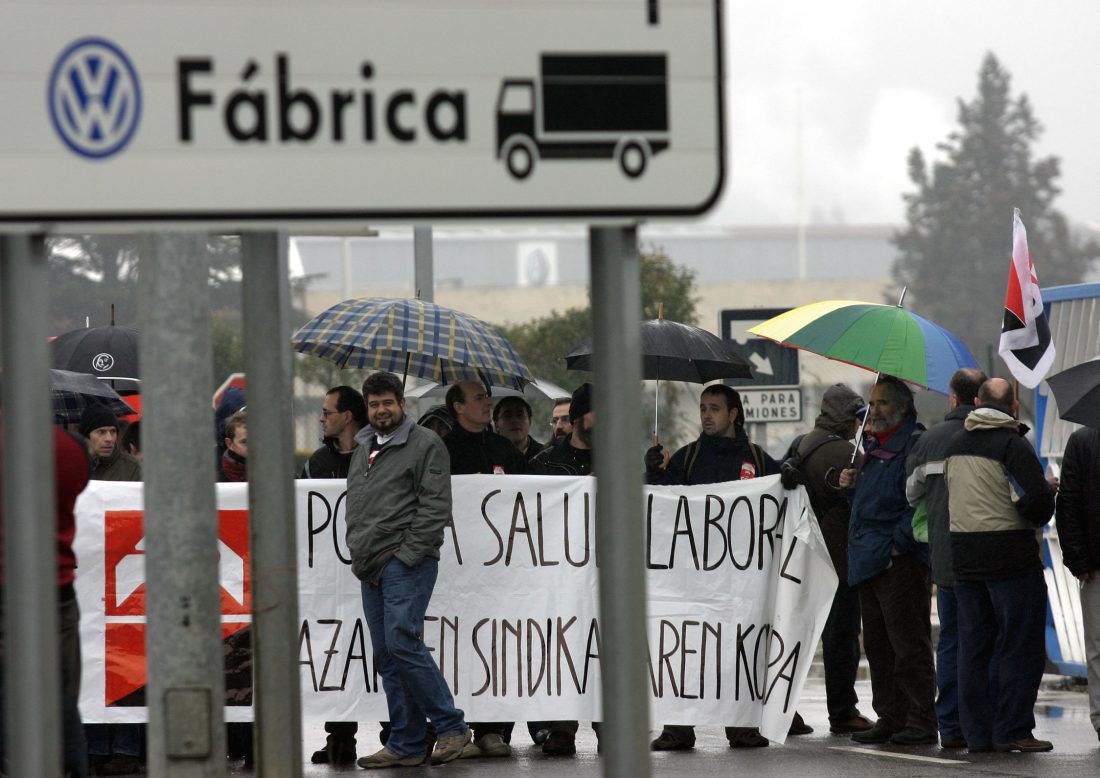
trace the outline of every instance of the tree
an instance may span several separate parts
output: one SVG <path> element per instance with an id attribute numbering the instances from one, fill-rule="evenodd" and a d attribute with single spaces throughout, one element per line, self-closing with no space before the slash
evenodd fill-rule
<path id="1" fill-rule="evenodd" d="M 1065 217 L 1052 206 L 1059 190 L 1060 161 L 1054 155 L 1034 160 L 1032 147 L 1043 131 L 1025 94 L 1015 99 L 1010 92 L 1010 76 L 991 52 L 984 58 L 979 73 L 978 94 L 970 103 L 958 100 L 958 128 L 936 147 L 945 158 L 929 166 L 919 148 L 912 149 L 908 158 L 909 177 L 917 191 L 904 195 L 908 225 L 893 237 L 899 252 L 892 269 L 895 280 L 908 287 L 907 306 L 958 334 L 984 364 L 988 346 L 998 342 L 1010 259 L 1013 207 L 1021 210 L 1040 282 L 1045 286 L 1081 281 L 1099 246 L 1073 235 Z"/>

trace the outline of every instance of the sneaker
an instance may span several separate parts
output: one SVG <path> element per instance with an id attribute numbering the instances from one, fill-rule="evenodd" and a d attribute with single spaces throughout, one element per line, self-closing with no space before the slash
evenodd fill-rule
<path id="1" fill-rule="evenodd" d="M 941 748 L 948 749 L 960 749 L 968 747 L 965 738 L 961 735 L 947 737 L 941 736 L 940 742 Z"/>
<path id="2" fill-rule="evenodd" d="M 767 747 L 770 741 L 760 733 L 758 728 L 739 728 L 729 728 L 733 731 L 728 738 L 730 748 L 748 748 Z"/>
<path id="3" fill-rule="evenodd" d="M 830 732 L 836 734 L 849 734 L 866 731 L 873 727 L 872 721 L 863 716 L 858 714 L 848 719 L 830 723 Z"/>
<path id="4" fill-rule="evenodd" d="M 417 754 L 403 757 L 391 751 L 387 747 L 383 748 L 371 755 L 358 759 L 357 763 L 360 768 L 367 769 L 380 769 L 396 767 L 409 767 L 418 766 L 424 763 L 424 754 Z"/>
<path id="5" fill-rule="evenodd" d="M 354 764 L 356 760 L 356 740 L 352 738 L 338 738 L 330 735 L 327 739 L 325 746 L 313 753 L 310 760 L 312 764 L 326 764 L 334 766 L 344 766 Z"/>
<path id="6" fill-rule="evenodd" d="M 561 731 L 551 731 L 542 746 L 542 754 L 549 756 L 571 756 L 576 754 L 575 736 L 573 733 Z"/>
<path id="7" fill-rule="evenodd" d="M 875 744 L 888 742 L 896 732 L 894 728 L 886 724 L 880 720 L 869 729 L 852 733 L 851 740 L 864 744 Z"/>
<path id="8" fill-rule="evenodd" d="M 930 745 L 938 743 L 938 735 L 933 731 L 922 730 L 914 727 L 907 727 L 894 734 L 889 739 L 890 743 L 898 745 Z"/>
<path id="9" fill-rule="evenodd" d="M 788 733 L 789 736 L 797 736 L 809 734 L 813 732 L 813 727 L 806 724 L 800 713 L 796 712 L 792 720 Z"/>
<path id="10" fill-rule="evenodd" d="M 462 733 L 438 738 L 431 756 L 431 763 L 437 765 L 453 761 L 463 754 L 463 750 L 470 742 L 472 735 L 470 728 L 466 728 Z"/>
<path id="11" fill-rule="evenodd" d="M 655 739 L 650 744 L 651 750 L 656 751 L 675 751 L 690 750 L 694 748 L 695 744 L 694 739 L 688 740 L 682 738 L 676 734 L 665 730 Z"/>
<path id="12" fill-rule="evenodd" d="M 1013 751 L 1028 752 L 1048 752 L 1053 749 L 1053 745 L 1051 741 L 1040 740 L 1033 737 L 1028 737 L 1007 743 L 993 743 L 993 750 L 997 752 L 1009 752 Z"/>

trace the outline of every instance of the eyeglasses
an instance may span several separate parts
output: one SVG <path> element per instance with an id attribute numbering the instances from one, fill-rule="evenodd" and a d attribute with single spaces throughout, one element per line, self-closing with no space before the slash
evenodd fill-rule
<path id="1" fill-rule="evenodd" d="M 342 411 L 331 411 L 333 410 L 321 409 L 321 415 L 326 418 L 331 415 L 342 413 Z"/>
<path id="2" fill-rule="evenodd" d="M 563 415 L 561 416 L 552 416 L 552 417 L 549 423 L 552 427 L 553 426 L 559 423 L 568 423 L 570 420 L 568 415 Z"/>

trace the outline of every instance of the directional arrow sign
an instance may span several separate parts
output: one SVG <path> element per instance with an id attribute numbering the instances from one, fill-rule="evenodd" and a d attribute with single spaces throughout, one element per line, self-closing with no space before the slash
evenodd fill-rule
<path id="1" fill-rule="evenodd" d="M 721 336 L 731 347 L 752 364 L 755 378 L 726 380 L 733 387 L 759 388 L 797 387 L 800 383 L 798 350 L 750 335 L 746 330 L 789 309 L 756 309 L 728 309 L 720 311 L 721 323 Z"/>

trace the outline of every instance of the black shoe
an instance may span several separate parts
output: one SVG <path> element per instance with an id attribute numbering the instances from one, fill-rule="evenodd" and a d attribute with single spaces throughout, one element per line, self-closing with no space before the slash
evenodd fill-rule
<path id="1" fill-rule="evenodd" d="M 737 727 L 733 728 L 729 728 L 730 732 L 728 739 L 730 748 L 750 748 L 767 747 L 769 744 L 769 740 L 761 734 L 758 728 L 746 728 Z"/>
<path id="2" fill-rule="evenodd" d="M 872 728 L 872 722 L 858 713 L 850 718 L 840 721 L 830 721 L 830 732 L 836 734 L 849 734 L 866 731 Z"/>
<path id="3" fill-rule="evenodd" d="M 851 738 L 853 741 L 864 744 L 875 744 L 888 742 L 892 736 L 896 733 L 895 729 L 881 721 L 879 721 L 869 729 L 862 731 L 852 733 Z"/>
<path id="4" fill-rule="evenodd" d="M 673 751 L 690 750 L 694 748 L 695 744 L 694 739 L 686 740 L 673 733 L 666 730 L 661 733 L 658 737 L 651 742 L 650 746 L 652 751 Z"/>
<path id="5" fill-rule="evenodd" d="M 549 756 L 571 756 L 576 754 L 575 735 L 569 732 L 559 731 L 551 731 L 542 746 L 542 754 Z"/>
<path id="6" fill-rule="evenodd" d="M 942 737 L 940 742 L 941 748 L 948 749 L 960 749 L 968 747 L 965 739 L 961 734 L 949 737 Z"/>
<path id="7" fill-rule="evenodd" d="M 356 764 L 356 738 L 349 738 L 337 737 L 330 735 L 327 739 L 324 747 L 314 752 L 311 757 L 311 764 L 327 764 L 333 766 L 343 766 Z"/>
<path id="8" fill-rule="evenodd" d="M 938 743 L 938 735 L 933 731 L 929 731 L 920 729 L 913 727 L 907 727 L 889 737 L 889 742 L 899 745 L 929 745 Z"/>
<path id="9" fill-rule="evenodd" d="M 813 732 L 813 727 L 806 724 L 802 716 L 797 711 L 792 720 L 788 733 L 789 736 L 797 736 L 809 734 Z"/>

